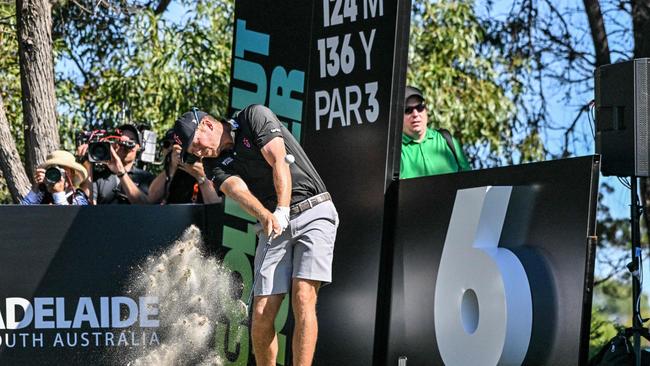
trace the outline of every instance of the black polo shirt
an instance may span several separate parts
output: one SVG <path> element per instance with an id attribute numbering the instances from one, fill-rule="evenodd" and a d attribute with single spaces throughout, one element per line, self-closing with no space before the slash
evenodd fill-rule
<path id="1" fill-rule="evenodd" d="M 200 189 L 197 186 L 198 191 L 196 195 L 196 199 L 193 203 L 192 199 L 194 195 L 194 190 L 197 183 L 196 179 L 188 173 L 179 169 L 177 169 L 169 184 L 168 193 L 166 201 L 167 204 L 195 203 L 199 204 L 204 203 Z"/>
<path id="2" fill-rule="evenodd" d="M 261 148 L 275 137 L 283 137 L 287 154 L 292 154 L 296 160 L 290 167 L 292 182 L 292 188 L 291 205 L 320 193 L 326 192 L 325 185 L 303 150 L 293 136 L 270 109 L 261 105 L 251 105 L 240 111 L 234 119 L 233 129 L 234 133 L 234 146 L 232 150 L 222 152 L 217 159 L 204 159 L 204 165 L 209 178 L 219 187 L 228 178 L 235 175 L 240 177 L 247 185 L 252 194 L 268 209 L 273 211 L 277 205 L 277 196 L 273 179 L 273 170 L 261 153 Z"/>
<path id="3" fill-rule="evenodd" d="M 122 188 L 120 179 L 108 169 L 93 174 L 92 195 L 97 204 L 131 204 Z M 144 194 L 148 194 L 148 189 L 149 185 L 154 178 L 153 174 L 147 171 L 134 167 L 127 173 L 135 184 Z"/>

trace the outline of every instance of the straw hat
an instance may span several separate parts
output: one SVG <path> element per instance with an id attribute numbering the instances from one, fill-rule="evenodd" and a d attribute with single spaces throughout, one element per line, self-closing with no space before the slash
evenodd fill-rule
<path id="1" fill-rule="evenodd" d="M 88 175 L 87 171 L 84 166 L 76 162 L 75 157 L 70 153 L 66 151 L 61 150 L 57 150 L 48 155 L 47 160 L 42 164 L 38 167 L 41 168 L 46 169 L 52 166 L 68 167 L 74 170 L 75 174 L 73 178 L 73 184 L 78 187 L 80 183 L 86 179 Z"/>

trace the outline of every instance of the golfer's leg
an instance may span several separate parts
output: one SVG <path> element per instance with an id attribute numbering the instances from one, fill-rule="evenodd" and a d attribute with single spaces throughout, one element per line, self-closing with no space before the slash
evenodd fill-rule
<path id="1" fill-rule="evenodd" d="M 274 324 L 275 319 L 285 294 L 278 294 L 278 295 L 262 296 L 256 296 L 254 300 L 253 310 L 252 331 L 252 341 L 257 366 L 275 366 L 278 349 L 277 339 Z"/>
<path id="2" fill-rule="evenodd" d="M 321 281 L 317 281 L 294 278 L 292 284 L 292 303 L 295 321 L 295 325 L 292 342 L 293 358 L 293 366 L 307 366 L 312 364 L 313 357 L 315 349 L 318 331 L 318 327 L 316 313 L 316 305 L 318 289 Z"/>

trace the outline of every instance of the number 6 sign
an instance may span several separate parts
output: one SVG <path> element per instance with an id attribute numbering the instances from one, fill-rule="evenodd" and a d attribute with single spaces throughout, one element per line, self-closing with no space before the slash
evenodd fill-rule
<path id="1" fill-rule="evenodd" d="M 509 250 L 498 246 L 512 188 L 492 186 L 458 190 L 444 245 L 436 283 L 434 315 L 436 336 L 440 354 L 446 365 L 521 365 L 526 355 L 531 337 L 532 321 L 532 299 L 527 275 L 519 259 Z"/>

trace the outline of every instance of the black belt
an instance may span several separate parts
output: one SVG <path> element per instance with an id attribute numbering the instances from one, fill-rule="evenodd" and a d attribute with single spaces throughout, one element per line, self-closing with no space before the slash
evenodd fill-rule
<path id="1" fill-rule="evenodd" d="M 307 210 L 321 203 L 331 200 L 331 195 L 327 192 L 322 193 L 304 200 L 291 206 L 290 209 L 290 215 L 295 215 Z"/>

